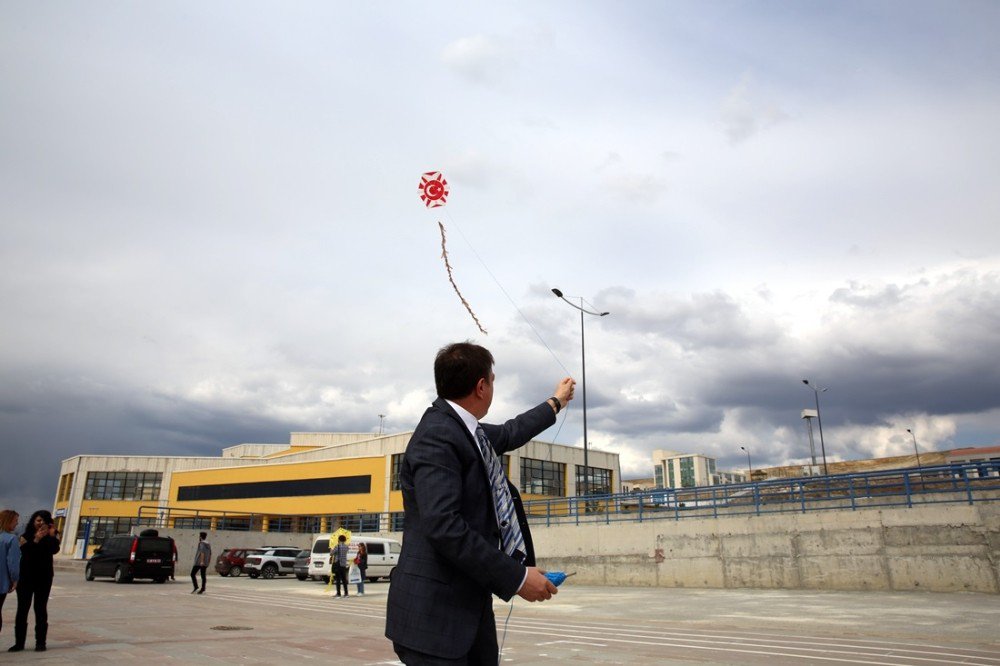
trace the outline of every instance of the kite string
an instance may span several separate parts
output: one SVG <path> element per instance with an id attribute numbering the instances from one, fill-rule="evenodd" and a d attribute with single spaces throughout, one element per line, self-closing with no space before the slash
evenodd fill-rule
<path id="1" fill-rule="evenodd" d="M 445 263 L 449 280 L 460 300 L 467 310 L 479 329 L 485 335 L 489 335 L 483 327 L 469 304 L 461 293 L 453 278 L 453 272 L 449 260 L 446 245 L 446 238 L 445 229 L 442 223 L 438 221 L 441 237 L 442 257 Z"/>
<path id="2" fill-rule="evenodd" d="M 560 360 L 545 341 L 537 330 L 509 294 L 481 257 L 461 230 L 461 226 L 457 223 L 446 209 L 445 213 L 448 217 L 454 228 L 458 229 L 459 233 L 474 255 L 524 321 L 529 327 L 541 343 L 549 352 L 557 363 L 564 371 L 569 376 L 573 375 Z M 442 238 L 444 233 L 442 225 Z"/>
<path id="3" fill-rule="evenodd" d="M 469 305 L 462 295 L 452 277 L 452 268 L 451 268 L 446 247 L 446 234 L 445 229 L 442 223 L 438 221 L 442 242 L 442 258 L 444 259 L 450 281 L 456 293 L 467 310 L 472 317 L 483 334 L 487 334 Z M 477 257 L 505 295 L 540 340 L 567 374 L 571 374 L 565 367 L 548 346 L 528 320 L 496 278 L 488 268 L 476 252 L 474 248 L 471 249 Z M 565 413 L 560 421 L 555 434 L 552 439 L 553 443 L 557 441 L 562 428 L 568 417 L 569 405 L 566 405 Z M 468 241 L 462 233 L 464 239 L 468 245 Z"/>

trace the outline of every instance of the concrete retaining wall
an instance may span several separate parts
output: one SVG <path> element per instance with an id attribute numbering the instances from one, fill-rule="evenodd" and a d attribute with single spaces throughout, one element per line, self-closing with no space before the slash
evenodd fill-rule
<path id="1" fill-rule="evenodd" d="M 781 514 L 602 525 L 532 526 L 532 532 L 540 566 L 553 570 L 576 571 L 580 583 L 600 585 L 723 588 L 970 591 L 1000 594 L 1000 504 L 985 503 L 972 506 L 959 504 L 917 506 L 909 508 Z"/>
<path id="2" fill-rule="evenodd" d="M 577 573 L 577 581 L 591 585 L 725 588 L 970 591 L 1000 594 L 1000 503 L 917 505 L 911 508 L 886 508 L 695 519 L 531 527 L 540 567 Z M 208 535 L 215 557 L 225 548 L 270 545 L 311 546 L 313 535 L 214 531 Z M 196 549 L 198 530 L 159 530 L 177 540 L 179 558 L 177 576 L 187 576 Z M 401 533 L 386 535 L 401 540 Z"/>

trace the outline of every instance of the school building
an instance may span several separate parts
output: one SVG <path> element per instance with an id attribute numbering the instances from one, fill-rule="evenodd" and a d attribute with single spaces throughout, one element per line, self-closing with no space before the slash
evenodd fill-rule
<path id="1" fill-rule="evenodd" d="M 292 432 L 288 444 L 241 444 L 223 449 L 220 457 L 132 456 L 77 455 L 62 462 L 54 506 L 57 527 L 63 532 L 63 555 L 80 555 L 114 534 L 127 533 L 137 527 L 151 525 L 176 528 L 322 533 L 341 528 L 365 532 L 401 532 L 404 519 L 402 497 L 398 483 L 399 466 L 412 432 L 377 436 L 368 433 Z M 526 500 L 577 496 L 587 487 L 591 494 L 607 494 L 621 491 L 619 455 L 589 449 L 589 481 L 584 472 L 583 449 L 534 440 L 503 458 L 508 476 Z"/>

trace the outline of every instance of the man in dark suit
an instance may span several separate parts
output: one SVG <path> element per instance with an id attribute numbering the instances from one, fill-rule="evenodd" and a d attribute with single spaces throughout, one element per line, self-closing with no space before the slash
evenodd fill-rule
<path id="1" fill-rule="evenodd" d="M 500 426 L 479 423 L 491 406 L 494 388 L 493 357 L 487 349 L 471 343 L 455 343 L 439 350 L 433 366 L 438 397 L 423 416 L 406 448 L 399 475 L 405 514 L 402 551 L 392 579 L 387 602 L 386 634 L 404 664 L 480 664 L 492 666 L 498 662 L 497 634 L 491 594 L 508 601 L 516 594 L 528 601 L 545 601 L 558 591 L 536 566 L 530 534 L 518 493 L 500 469 L 503 454 L 525 444 L 554 423 L 557 413 L 572 399 L 575 382 L 570 378 L 562 379 L 551 398 Z"/>

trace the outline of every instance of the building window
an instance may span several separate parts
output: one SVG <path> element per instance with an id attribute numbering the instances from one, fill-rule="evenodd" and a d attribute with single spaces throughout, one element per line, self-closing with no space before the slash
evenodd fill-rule
<path id="1" fill-rule="evenodd" d="M 694 461 L 692 457 L 684 457 L 679 459 L 681 480 L 681 487 L 695 487 L 696 483 L 695 482 Z"/>
<path id="2" fill-rule="evenodd" d="M 159 498 L 162 477 L 162 473 L 142 472 L 90 472 L 87 476 L 87 480 L 84 493 L 84 499 L 95 500 L 155 500 Z"/>
<path id="3" fill-rule="evenodd" d="M 268 532 L 285 533 L 289 533 L 293 531 L 294 522 L 294 518 L 285 516 L 286 517 L 270 517 L 268 521 Z"/>
<path id="4" fill-rule="evenodd" d="M 520 488 L 521 492 L 538 495 L 559 496 L 565 496 L 565 464 L 557 463 L 535 459 L 521 458 L 521 467 Z"/>
<path id="5" fill-rule="evenodd" d="M 591 467 L 589 469 L 589 479 L 585 477 L 584 472 L 585 468 L 581 465 L 576 465 L 576 486 L 578 495 L 588 494 L 595 495 L 611 494 L 611 470 Z"/>
<path id="6" fill-rule="evenodd" d="M 177 501 L 204 501 L 228 499 L 259 499 L 277 497 L 298 497 L 314 495 L 332 495 L 367 494 L 371 492 L 371 475 L 357 475 L 353 476 L 302 479 L 292 479 L 192 486 L 178 486 Z"/>
<path id="7" fill-rule="evenodd" d="M 206 531 L 211 529 L 211 518 L 207 517 L 185 517 L 181 518 L 175 518 L 173 527 L 176 529 L 191 529 L 204 530 Z"/>
<path id="8" fill-rule="evenodd" d="M 669 475 L 669 488 L 675 488 L 676 484 L 674 466 L 674 461 L 670 459 L 667 463 Z"/>
<path id="9" fill-rule="evenodd" d="M 381 517 L 381 513 L 361 513 L 357 514 L 352 514 L 330 515 L 328 521 L 329 531 L 333 532 L 340 528 L 353 532 L 367 532 L 371 533 L 378 532 L 380 528 Z"/>
<path id="10" fill-rule="evenodd" d="M 219 517 L 216 522 L 216 530 L 242 531 L 249 531 L 251 528 L 251 521 L 250 517 Z"/>
<path id="11" fill-rule="evenodd" d="M 299 527 L 298 532 L 303 533 L 320 533 L 321 529 L 321 518 L 317 516 L 302 516 L 298 518 L 299 522 Z"/>
<path id="12" fill-rule="evenodd" d="M 405 514 L 402 512 L 392 512 L 390 515 L 390 531 L 398 532 L 402 532 L 404 528 L 404 524 Z"/>
<path id="13" fill-rule="evenodd" d="M 660 488 L 664 487 L 664 477 L 662 465 L 658 464 L 654 469 L 655 477 L 655 487 Z"/>
<path id="14" fill-rule="evenodd" d="M 74 473 L 69 473 L 60 477 L 60 482 L 57 497 L 57 502 L 64 502 L 70 499 L 74 475 Z"/>
<path id="15" fill-rule="evenodd" d="M 403 458 L 403 454 L 395 454 L 391 456 L 391 466 L 390 489 L 394 491 L 401 490 L 399 478 Z"/>
<path id="16" fill-rule="evenodd" d="M 78 524 L 76 540 L 83 539 L 87 532 L 88 522 L 90 527 L 89 538 L 89 544 L 101 545 L 109 538 L 115 535 L 130 533 L 133 527 L 139 526 L 139 521 L 133 517 L 99 517 L 81 519 Z"/>

